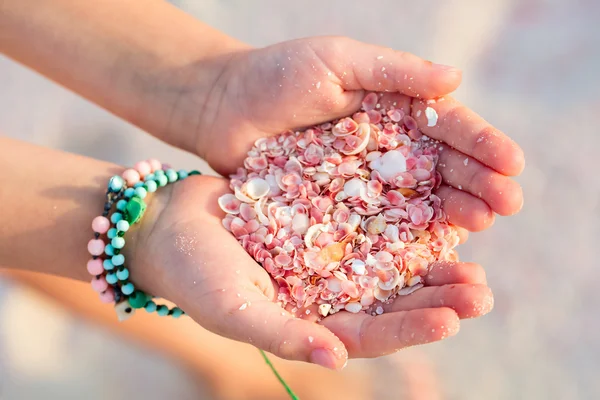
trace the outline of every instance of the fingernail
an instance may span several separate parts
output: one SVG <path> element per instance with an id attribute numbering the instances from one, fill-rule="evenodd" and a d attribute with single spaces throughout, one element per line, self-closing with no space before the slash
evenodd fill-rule
<path id="1" fill-rule="evenodd" d="M 312 351 L 309 357 L 309 362 L 331 369 L 336 369 L 336 359 L 332 352 L 326 349 L 319 348 L 321 349 L 316 349 Z"/>
<path id="2" fill-rule="evenodd" d="M 455 67 L 441 64 L 438 64 L 434 63 L 431 65 L 435 68 L 443 70 L 449 72 L 453 72 L 457 73 L 461 70 Z"/>

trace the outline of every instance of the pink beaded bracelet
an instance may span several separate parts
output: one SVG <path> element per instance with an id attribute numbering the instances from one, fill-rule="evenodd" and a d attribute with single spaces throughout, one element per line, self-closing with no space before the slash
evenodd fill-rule
<path id="1" fill-rule="evenodd" d="M 87 265 L 88 272 L 94 277 L 91 282 L 92 288 L 98 292 L 103 303 L 114 303 L 118 318 L 122 321 L 133 315 L 136 309 L 143 308 L 148 312 L 155 312 L 161 316 L 169 315 L 177 318 L 185 313 L 178 307 L 169 308 L 165 305 L 158 305 L 153 301 L 153 297 L 136 288 L 129 279 L 129 271 L 125 266 L 125 257 L 121 252 L 125 244 L 125 234 L 132 224 L 139 222 L 146 208 L 145 197 L 159 188 L 186 178 L 190 175 L 198 175 L 199 171 L 187 172 L 183 170 L 176 171 L 154 159 L 138 162 L 133 168 L 125 170 L 121 176 L 113 176 L 109 181 L 102 215 L 95 217 L 92 222 L 94 237 L 88 243 L 88 251 L 92 256 Z M 115 211 L 107 218 L 114 205 Z"/>

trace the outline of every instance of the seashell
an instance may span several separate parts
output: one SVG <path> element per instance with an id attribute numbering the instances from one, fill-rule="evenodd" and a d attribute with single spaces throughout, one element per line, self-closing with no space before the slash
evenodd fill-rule
<path id="1" fill-rule="evenodd" d="M 304 239 L 306 247 L 309 249 L 314 247 L 313 242 L 322 231 L 322 228 L 325 226 L 322 224 L 316 224 L 309 227 L 306 232 Z"/>
<path id="2" fill-rule="evenodd" d="M 383 302 L 387 300 L 392 296 L 393 292 L 392 290 L 386 290 L 382 289 L 378 286 L 373 290 L 373 294 L 376 299 Z"/>
<path id="3" fill-rule="evenodd" d="M 336 194 L 334 198 L 336 200 L 334 201 L 341 202 L 349 197 L 348 196 L 344 191 L 340 191 L 337 193 Z"/>
<path id="4" fill-rule="evenodd" d="M 309 224 L 310 224 L 309 218 L 307 214 L 302 214 L 298 213 L 293 217 L 292 222 L 292 231 L 296 234 L 301 235 L 306 233 L 309 228 Z"/>
<path id="5" fill-rule="evenodd" d="M 358 123 L 351 118 L 344 118 L 335 125 L 333 126 L 332 131 L 333 136 L 340 137 L 346 136 L 351 134 L 355 132 L 358 128 Z"/>
<path id="6" fill-rule="evenodd" d="M 362 219 L 362 217 L 356 213 L 352 213 L 348 219 L 347 223 L 352 226 L 354 232 L 358 227 L 359 227 Z"/>
<path id="7" fill-rule="evenodd" d="M 362 309 L 362 304 L 357 302 L 350 302 L 345 305 L 344 309 L 349 312 L 353 313 L 357 313 L 361 311 Z"/>
<path id="8" fill-rule="evenodd" d="M 364 275 L 366 272 L 366 265 L 364 261 L 360 260 L 354 260 L 351 265 L 353 272 L 358 275 Z"/>
<path id="9" fill-rule="evenodd" d="M 413 286 L 408 286 L 403 288 L 398 291 L 398 295 L 408 295 L 421 288 L 424 286 L 422 283 L 420 283 Z"/>
<path id="10" fill-rule="evenodd" d="M 344 184 L 344 193 L 349 197 L 357 197 L 361 195 L 361 193 L 366 192 L 367 188 L 367 184 L 363 181 L 357 178 L 353 178 Z"/>
<path id="11" fill-rule="evenodd" d="M 323 304 L 319 305 L 319 314 L 323 316 L 324 317 L 328 315 L 331 309 L 331 304 Z"/>
<path id="12" fill-rule="evenodd" d="M 377 171 L 384 180 L 389 182 L 397 175 L 407 170 L 406 159 L 400 150 L 391 150 L 369 163 L 369 167 L 373 170 Z"/>
<path id="13" fill-rule="evenodd" d="M 357 130 L 356 134 L 360 141 L 357 146 L 352 149 L 348 151 L 343 150 L 341 151 L 343 154 L 350 155 L 358 154 L 366 148 L 369 142 L 370 137 L 371 127 L 368 123 L 360 123 Z"/>
<path id="14" fill-rule="evenodd" d="M 383 290 L 389 291 L 395 288 L 400 283 L 402 279 L 400 275 L 398 270 L 395 268 L 391 269 L 393 270 L 388 271 L 388 274 L 391 275 L 388 280 L 384 282 L 384 281 L 380 280 L 378 284 L 378 287 Z"/>
<path id="15" fill-rule="evenodd" d="M 240 208 L 241 202 L 237 199 L 235 195 L 229 193 L 219 197 L 218 200 L 219 207 L 226 213 L 235 215 L 240 213 Z"/>
<path id="16" fill-rule="evenodd" d="M 385 219 L 383 216 L 379 215 L 379 216 L 368 218 L 365 224 L 366 226 L 366 231 L 371 234 L 376 235 L 380 234 L 384 232 L 387 226 Z"/>
<path id="17" fill-rule="evenodd" d="M 234 192 L 237 199 L 245 203 L 253 203 L 257 200 L 251 198 L 245 194 L 237 187 L 235 187 Z"/>

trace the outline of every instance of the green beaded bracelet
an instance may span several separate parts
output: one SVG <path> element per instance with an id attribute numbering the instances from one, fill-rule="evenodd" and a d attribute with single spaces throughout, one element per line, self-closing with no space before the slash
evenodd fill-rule
<path id="1" fill-rule="evenodd" d="M 186 313 L 178 307 L 169 308 L 165 305 L 156 305 L 152 296 L 136 288 L 130 280 L 130 273 L 126 266 L 127 261 L 122 253 L 126 243 L 126 233 L 132 225 L 140 222 L 148 206 L 144 200 L 149 193 L 153 193 L 159 188 L 194 175 L 200 175 L 199 171 L 176 171 L 161 164 L 155 159 L 137 163 L 133 169 L 128 169 L 120 176 L 113 176 L 108 182 L 107 199 L 102 216 L 94 218 L 92 226 L 96 236 L 88 244 L 88 250 L 93 257 L 88 262 L 88 271 L 93 275 L 92 286 L 99 293 L 102 301 L 108 303 L 114 303 L 118 318 L 122 321 L 133 315 L 137 309 L 143 309 L 150 313 L 154 312 L 161 316 L 170 316 L 177 318 Z M 114 206 L 115 210 L 108 219 L 108 213 Z M 99 237 L 105 234 L 108 244 Z M 104 259 L 99 258 L 104 254 Z"/>

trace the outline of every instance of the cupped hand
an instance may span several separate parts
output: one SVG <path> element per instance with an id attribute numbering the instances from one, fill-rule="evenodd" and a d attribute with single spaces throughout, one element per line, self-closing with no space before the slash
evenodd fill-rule
<path id="1" fill-rule="evenodd" d="M 475 232 L 489 227 L 494 222 L 494 213 L 509 215 L 519 212 L 523 201 L 521 187 L 508 176 L 519 174 L 524 166 L 523 152 L 512 140 L 468 108 L 446 95 L 457 88 L 461 80 L 461 72 L 455 68 L 434 64 L 411 54 L 359 42 L 344 37 L 318 37 L 287 42 L 261 49 L 244 51 L 233 57 L 224 71 L 219 85 L 207 101 L 210 112 L 205 115 L 197 141 L 197 151 L 219 173 L 227 175 L 243 164 L 243 160 L 255 140 L 266 135 L 273 135 L 288 129 L 297 129 L 349 115 L 358 110 L 367 91 L 390 92 L 387 98 L 396 102 L 396 106 L 415 118 L 422 132 L 447 144 L 443 149 L 439 167 L 445 182 L 438 192 L 452 223 Z M 437 111 L 438 118 L 435 126 L 430 126 L 425 110 L 428 106 Z M 430 103 L 424 99 L 438 99 Z"/>
<path id="2" fill-rule="evenodd" d="M 227 179 L 202 176 L 193 176 L 154 194 L 142 223 L 132 231 L 130 269 L 138 285 L 148 292 L 175 302 L 203 327 L 225 337 L 251 344 L 283 358 L 315 363 L 330 368 L 339 369 L 352 357 L 376 357 L 394 352 L 405 347 L 437 341 L 456 334 L 459 328 L 459 319 L 481 316 L 492 309 L 493 299 L 482 268 L 476 264 L 450 263 L 435 265 L 425 280 L 427 286 L 407 296 L 398 297 L 392 304 L 386 306 L 383 315 L 355 314 L 341 311 L 317 323 L 315 313 L 298 312 L 294 314 L 283 309 L 275 302 L 279 288 L 263 268 L 258 265 L 222 225 L 223 214 L 217 204 L 217 197 L 229 191 Z"/>

